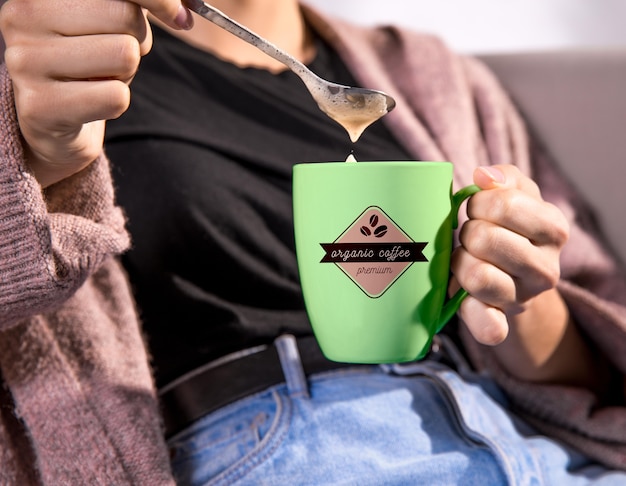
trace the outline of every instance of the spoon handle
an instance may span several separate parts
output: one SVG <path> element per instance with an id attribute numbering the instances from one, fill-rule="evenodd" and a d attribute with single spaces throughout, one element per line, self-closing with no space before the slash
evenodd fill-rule
<path id="1" fill-rule="evenodd" d="M 229 17 L 218 9 L 206 3 L 202 0 L 182 0 L 183 4 L 191 10 L 234 35 L 254 46 L 266 54 L 284 64 L 300 77 L 308 88 L 311 81 L 315 82 L 319 77 L 311 71 L 302 63 L 275 45 Z"/>
<path id="2" fill-rule="evenodd" d="M 186 7 L 208 20 L 259 49 L 266 54 L 284 64 L 300 78 L 321 110 L 327 115 L 345 128 L 353 142 L 357 140 L 365 128 L 393 109 L 396 103 L 393 98 L 380 91 L 342 85 L 325 80 L 321 78 L 311 71 L 302 63 L 270 42 L 229 17 L 219 10 L 209 5 L 202 0 L 182 0 Z"/>

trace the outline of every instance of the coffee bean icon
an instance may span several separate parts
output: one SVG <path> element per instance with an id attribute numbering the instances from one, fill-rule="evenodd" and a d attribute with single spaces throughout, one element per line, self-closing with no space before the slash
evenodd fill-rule
<path id="1" fill-rule="evenodd" d="M 384 236 L 387 232 L 388 229 L 386 225 L 382 225 L 380 226 L 374 230 L 374 236 L 378 238 L 380 238 Z"/>
<path id="2" fill-rule="evenodd" d="M 372 214 L 369 219 L 369 225 L 374 229 L 373 233 L 375 237 L 381 238 L 386 234 L 388 229 L 386 225 L 377 226 L 379 222 L 379 216 L 376 214 Z M 364 236 L 368 236 L 372 235 L 372 230 L 365 225 L 360 227 L 360 231 Z"/>

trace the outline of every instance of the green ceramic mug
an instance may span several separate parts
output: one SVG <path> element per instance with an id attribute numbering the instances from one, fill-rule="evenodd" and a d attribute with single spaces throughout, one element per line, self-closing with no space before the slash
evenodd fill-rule
<path id="1" fill-rule="evenodd" d="M 467 293 L 462 289 L 450 299 L 446 300 L 454 229 L 460 204 L 480 188 L 471 185 L 452 194 L 453 164 L 446 162 L 391 162 L 328 162 L 295 164 L 293 171 L 293 199 L 296 248 L 299 272 L 307 312 L 320 347 L 328 359 L 343 362 L 366 363 L 392 363 L 419 359 L 428 352 L 432 339 L 456 312 Z"/>

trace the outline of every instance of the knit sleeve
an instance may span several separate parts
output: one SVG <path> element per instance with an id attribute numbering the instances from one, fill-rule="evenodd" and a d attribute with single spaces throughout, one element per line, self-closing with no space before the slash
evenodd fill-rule
<path id="1" fill-rule="evenodd" d="M 27 167 L 15 110 L 11 81 L 4 65 L 0 69 L 0 310 L 0 330 L 25 318 L 54 309 L 64 302 L 108 256 L 121 253 L 129 245 L 129 238 L 124 226 L 124 218 L 120 209 L 114 205 L 113 189 L 107 159 L 103 154 L 86 169 L 69 178 L 43 190 Z"/>

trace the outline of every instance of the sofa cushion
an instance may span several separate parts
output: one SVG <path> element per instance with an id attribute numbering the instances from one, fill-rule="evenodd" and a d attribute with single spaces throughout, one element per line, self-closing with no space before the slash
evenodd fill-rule
<path id="1" fill-rule="evenodd" d="M 497 75 L 528 122 L 530 128 L 547 148 L 565 174 L 590 202 L 612 248 L 616 251 L 622 262 L 626 262 L 626 107 L 626 48 L 611 48 L 496 54 L 479 56 Z"/>

